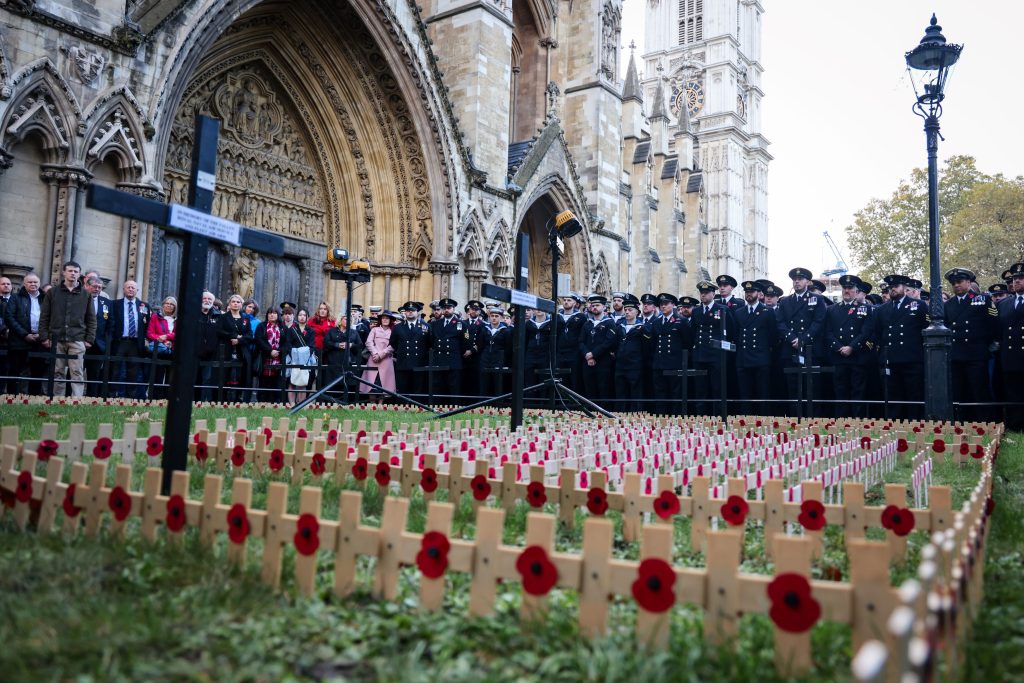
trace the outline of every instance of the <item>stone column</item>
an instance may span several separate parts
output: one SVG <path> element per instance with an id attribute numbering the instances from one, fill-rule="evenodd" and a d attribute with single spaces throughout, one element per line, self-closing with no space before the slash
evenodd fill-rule
<path id="1" fill-rule="evenodd" d="M 457 262 L 451 261 L 432 260 L 428 266 L 428 270 L 433 276 L 433 298 L 437 299 L 450 297 L 452 288 L 452 276 L 459 271 L 459 266 Z"/>
<path id="2" fill-rule="evenodd" d="M 481 285 L 487 278 L 490 272 L 485 269 L 466 269 L 466 275 L 468 282 L 468 293 L 470 298 L 479 298 Z"/>
<path id="3" fill-rule="evenodd" d="M 51 186 L 55 192 L 55 200 L 52 226 L 53 232 L 50 278 L 53 281 L 59 281 L 62 264 L 73 255 L 78 219 L 78 192 L 87 186 L 92 177 L 86 169 L 45 165 L 41 173 L 41 178 Z"/>

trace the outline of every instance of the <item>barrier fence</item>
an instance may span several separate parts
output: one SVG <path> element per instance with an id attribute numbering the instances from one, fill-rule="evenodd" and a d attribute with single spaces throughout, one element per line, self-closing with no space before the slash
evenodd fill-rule
<path id="1" fill-rule="evenodd" d="M 949 671 L 960 665 L 962 642 L 981 600 L 985 534 L 991 510 L 992 465 L 998 454 L 1002 426 L 907 423 L 747 422 L 745 418 L 687 423 L 669 420 L 550 422 L 512 432 L 473 421 L 400 426 L 333 421 L 282 420 L 250 430 L 247 423 L 198 425 L 192 442 L 193 472 L 203 477 L 200 498 L 190 498 L 190 472 L 175 473 L 170 496 L 160 496 L 161 471 L 147 467 L 141 491 L 132 489 L 132 466 L 137 456 L 155 460 L 162 453 L 162 424 L 150 423 L 144 435 L 128 422 L 117 440 L 108 424 L 87 440 L 82 425 L 72 426 L 68 440 L 56 440 L 56 425 L 46 425 L 39 443 L 19 441 L 17 426 L 5 426 L 0 437 L 0 489 L 18 526 L 44 532 L 98 534 L 104 526 L 114 539 L 134 531 L 153 541 L 162 533 L 175 542 L 191 526 L 208 545 L 225 536 L 230 562 L 245 563 L 247 546 L 255 545 L 265 583 L 280 586 L 283 552 L 295 552 L 295 586 L 308 596 L 316 590 L 317 568 L 333 560 L 333 591 L 343 597 L 357 589 L 356 560 L 374 558 L 373 595 L 394 600 L 402 566 L 415 566 L 420 575 L 420 602 L 428 610 L 440 609 L 448 572 L 471 576 L 469 611 L 476 616 L 493 612 L 498 582 L 521 584 L 523 617 L 542 619 L 553 587 L 576 591 L 580 632 L 595 636 L 607 630 L 610 602 L 630 599 L 637 603 L 636 633 L 641 642 L 664 647 L 669 633 L 668 611 L 679 604 L 703 607 L 705 635 L 715 644 L 735 636 L 742 614 L 766 614 L 773 623 L 776 665 L 784 675 L 812 667 L 810 628 L 821 620 L 850 625 L 857 654 L 852 667 L 858 680 L 912 680 L 925 678 L 940 652 Z M 956 511 L 947 487 L 927 486 L 929 507 L 906 508 L 907 484 L 885 485 L 885 506 L 864 505 L 864 488 L 880 481 L 899 459 L 909 459 L 913 478 L 924 473 L 930 461 L 947 455 L 961 466 L 978 468 L 979 478 L 966 503 Z M 323 514 L 323 481 L 329 479 L 379 487 L 386 495 L 379 528 L 361 522 L 362 492 L 342 490 L 336 519 Z M 849 581 L 813 580 L 810 573 L 828 525 L 843 527 L 850 566 Z M 744 532 L 755 526 L 764 528 L 765 548 L 775 559 L 774 577 L 740 572 Z M 891 587 L 888 566 L 905 558 L 907 534 L 913 529 L 929 532 L 915 581 Z M 705 551 L 705 567 L 673 566 L 674 518 L 689 517 L 691 546 Z M 505 514 L 520 504 L 536 510 L 557 508 L 558 516 L 530 511 L 524 547 L 502 543 Z M 471 496 L 476 516 L 475 539 L 452 538 L 452 515 L 462 496 Z M 556 521 L 572 524 L 585 509 L 581 551 L 554 552 Z M 607 511 L 621 511 L 623 537 L 641 541 L 638 561 L 613 557 L 614 526 Z M 423 534 L 406 529 L 410 497 L 422 495 L 429 503 Z M 270 477 L 265 509 L 253 507 L 253 475 Z M 289 487 L 310 481 L 300 492 L 298 515 L 285 511 Z M 624 459 L 621 479 L 605 472 L 620 450 Z M 865 540 L 869 528 L 886 529 L 886 541 Z M 222 474 L 233 474 L 230 501 L 224 501 Z M 849 473 L 825 484 L 824 474 L 849 465 Z M 781 475 L 757 482 L 757 474 L 778 466 Z M 65 458 L 73 464 L 65 482 Z"/>
<path id="2" fill-rule="evenodd" d="M 132 393 L 154 399 L 162 397 L 166 391 L 174 364 L 170 357 L 160 356 L 156 348 L 143 356 L 111 356 L 109 347 L 103 354 L 85 354 L 84 361 L 100 366 L 99 377 L 87 377 L 84 383 L 90 396 L 105 398 Z M 888 419 L 892 417 L 923 414 L 924 402 L 865 399 L 855 403 L 823 397 L 817 394 L 788 398 L 773 397 L 759 400 L 739 399 L 731 389 L 726 402 L 730 414 L 748 412 L 756 405 L 763 414 L 787 414 L 791 416 L 847 416 L 860 418 L 872 414 Z M 260 387 L 258 377 L 248 376 L 240 386 L 227 383 L 231 371 L 246 368 L 241 362 L 219 358 L 199 361 L 200 375 L 195 379 L 196 398 L 209 401 L 286 403 L 284 392 L 289 390 L 285 378 L 277 377 L 280 386 Z M 628 414 L 637 406 L 652 413 L 670 412 L 676 415 L 719 414 L 720 402 L 717 397 L 700 397 L 692 387 L 685 402 L 681 398 L 597 399 L 597 403 L 609 411 Z M 55 378 L 55 360 L 78 358 L 70 354 L 57 354 L 55 348 L 48 351 L 32 351 L 26 357 L 43 361 L 47 371 L 40 375 L 22 374 L 0 375 L 0 388 L 17 386 L 20 392 L 35 384 L 42 386 L 38 394 L 54 399 L 70 397 L 70 388 L 63 397 L 54 395 L 54 384 L 61 381 L 71 385 L 70 378 Z M 432 407 L 440 403 L 462 405 L 479 402 L 490 397 L 474 393 L 445 394 L 434 390 L 436 375 L 452 371 L 429 364 L 415 370 L 427 378 L 420 389 L 407 395 Z M 957 418 L 982 415 L 1005 421 L 1006 411 L 1024 406 L 1022 401 L 1002 400 L 987 402 L 954 402 L 954 408 Z M 343 364 L 329 364 L 319 357 L 316 365 L 283 365 L 279 367 L 311 369 L 314 378 L 306 389 L 292 391 L 314 391 L 325 384 L 325 378 L 338 376 L 344 369 Z M 549 393 L 538 392 L 525 399 L 528 407 L 573 410 Z M 142 381 L 119 377 L 119 365 L 125 363 L 141 367 Z M 349 383 L 348 392 L 352 403 L 367 398 L 354 383 Z M 346 389 L 340 383 L 330 394 L 333 399 L 343 399 Z M 495 370 L 474 370 L 510 376 L 512 367 Z M 358 374 L 371 367 L 353 363 L 349 368 Z M 9 351 L 0 348 L 0 357 L 10 357 Z M 557 369 L 555 374 L 566 374 L 567 370 Z M 550 376 L 546 370 L 541 375 Z"/>

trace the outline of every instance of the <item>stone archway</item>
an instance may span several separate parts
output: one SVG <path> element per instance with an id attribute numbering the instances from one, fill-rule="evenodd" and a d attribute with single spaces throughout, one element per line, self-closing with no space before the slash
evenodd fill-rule
<path id="1" fill-rule="evenodd" d="M 340 304 L 342 289 L 327 279 L 323 266 L 326 247 L 340 246 L 369 261 L 380 276 L 360 291 L 363 298 L 388 305 L 430 294 L 432 276 L 423 269 L 422 244 L 438 244 L 434 226 L 437 210 L 431 189 L 436 185 L 426 151 L 434 141 L 422 140 L 420 93 L 407 89 L 408 74 L 392 72 L 393 58 L 386 55 L 394 46 L 381 44 L 379 29 L 364 22 L 367 10 L 359 3 L 324 3 L 313 0 L 274 0 L 242 3 L 249 8 L 214 38 L 190 38 L 193 50 L 203 50 L 200 58 L 180 54 L 169 74 L 178 73 L 164 106 L 174 108 L 173 117 L 161 112 L 160 167 L 158 174 L 170 199 L 181 202 L 191 156 L 192 118 L 199 112 L 222 119 L 215 214 L 285 236 L 286 262 L 265 265 L 288 270 L 286 282 L 299 277 L 299 303 L 314 304 L 323 297 Z M 231 288 L 231 264 L 244 256 L 230 249 L 218 271 L 210 274 L 210 285 Z M 157 272 L 164 261 L 160 248 L 173 240 L 156 239 L 150 267 Z M 263 299 L 277 299 L 264 288 Z M 212 20 L 205 32 L 217 30 Z"/>

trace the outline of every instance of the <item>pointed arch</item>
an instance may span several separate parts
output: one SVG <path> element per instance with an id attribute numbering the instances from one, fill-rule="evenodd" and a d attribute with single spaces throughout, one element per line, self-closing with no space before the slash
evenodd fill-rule
<path id="1" fill-rule="evenodd" d="M 86 168 L 90 171 L 109 156 L 115 158 L 123 182 L 140 182 L 145 168 L 145 152 L 143 142 L 146 123 L 142 118 L 145 114 L 126 85 L 122 86 L 104 95 L 87 110 L 83 120 L 86 128 L 83 160 Z"/>
<path id="2" fill-rule="evenodd" d="M 505 220 L 501 218 L 494 226 L 488 238 L 489 249 L 487 259 L 494 280 L 511 278 L 513 265 L 513 249 L 510 229 Z"/>
<path id="3" fill-rule="evenodd" d="M 607 296 L 611 290 L 611 284 L 610 273 L 606 257 L 602 250 L 597 256 L 592 278 L 590 282 L 590 290 L 595 293 L 602 294 Z"/>
<path id="4" fill-rule="evenodd" d="M 458 257 L 462 259 L 468 269 L 480 269 L 484 264 L 484 259 L 486 251 L 483 247 L 483 225 L 475 209 L 466 216 L 459 234 Z"/>
<path id="5" fill-rule="evenodd" d="M 47 164 L 65 164 L 72 160 L 74 153 L 72 142 L 80 124 L 81 110 L 75 97 L 68 84 L 49 59 L 44 58 L 22 68 L 12 79 L 13 100 L 6 112 L 0 128 L 3 132 L 2 149 L 7 152 L 31 134 L 37 135 L 41 140 Z"/>

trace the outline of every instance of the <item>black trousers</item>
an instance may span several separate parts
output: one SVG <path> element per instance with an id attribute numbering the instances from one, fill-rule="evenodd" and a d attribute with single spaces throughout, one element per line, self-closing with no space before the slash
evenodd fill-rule
<path id="1" fill-rule="evenodd" d="M 722 396 L 721 365 L 716 362 L 698 362 L 694 364 L 696 370 L 704 370 L 705 374 L 695 376 L 695 397 L 698 401 L 695 411 L 697 414 L 708 415 L 717 414 L 718 410 L 714 402 L 719 400 Z"/>
<path id="2" fill-rule="evenodd" d="M 610 403 L 609 399 L 614 396 L 612 384 L 613 378 L 612 368 L 607 360 L 592 367 L 587 365 L 582 368 L 583 390 L 582 394 L 587 398 L 603 407 L 608 408 Z"/>
<path id="3" fill-rule="evenodd" d="M 889 364 L 886 379 L 886 384 L 889 402 L 911 402 L 909 403 L 897 403 L 890 406 L 890 415 L 897 419 L 919 419 L 923 414 L 924 367 L 923 363 L 903 363 Z"/>
<path id="4" fill-rule="evenodd" d="M 988 368 L 988 359 L 981 360 L 961 361 L 951 361 L 951 367 L 953 395 L 957 401 L 968 403 L 990 402 L 992 398 L 989 381 Z M 988 406 L 967 406 L 956 409 L 956 418 L 960 420 L 975 420 L 980 421 L 987 420 L 992 408 Z"/>
<path id="5" fill-rule="evenodd" d="M 652 394 L 647 394 L 646 398 L 652 396 L 658 400 L 653 403 L 647 402 L 647 410 L 666 415 L 682 415 L 685 409 L 681 404 L 681 382 L 684 378 L 672 375 L 665 375 L 663 369 L 652 369 L 651 374 L 651 383 L 653 390 Z"/>
<path id="6" fill-rule="evenodd" d="M 481 400 L 502 395 L 506 391 L 505 386 L 505 378 L 508 374 L 498 371 L 481 367 L 479 371 L 479 375 L 477 391 Z"/>
<path id="7" fill-rule="evenodd" d="M 425 379 L 425 373 L 419 373 L 411 369 L 396 369 L 395 373 L 397 393 L 408 396 L 416 396 L 425 393 L 422 385 Z"/>
<path id="8" fill-rule="evenodd" d="M 115 395 L 122 397 L 144 399 L 146 395 L 146 383 L 148 378 L 143 372 L 143 367 L 138 361 L 122 361 L 117 364 L 117 379 L 123 383 L 115 386 Z M 116 347 L 116 355 L 128 358 L 137 358 L 141 357 L 137 341 L 131 338 L 119 340 Z"/>
<path id="9" fill-rule="evenodd" d="M 737 368 L 737 385 L 738 395 L 742 402 L 739 408 L 741 413 L 752 415 L 772 415 L 771 408 L 765 401 L 769 398 L 771 371 L 771 366 L 743 367 Z"/>
<path id="10" fill-rule="evenodd" d="M 435 390 L 438 396 L 453 397 L 446 400 L 452 403 L 456 403 L 462 400 L 460 397 L 462 392 L 462 383 L 463 369 L 450 369 L 446 371 L 439 371 L 434 373 Z"/>
<path id="11" fill-rule="evenodd" d="M 617 401 L 617 410 L 621 412 L 637 412 L 645 409 L 650 410 L 650 406 L 644 406 L 640 403 L 640 399 L 644 398 L 642 373 L 638 371 L 624 373 L 617 371 L 614 377 L 614 383 Z"/>
<path id="12" fill-rule="evenodd" d="M 84 366 L 87 381 L 85 392 L 86 396 L 99 397 L 107 394 L 103 385 L 104 360 L 103 359 L 104 355 L 95 345 L 86 351 Z"/>
<path id="13" fill-rule="evenodd" d="M 834 364 L 833 381 L 834 397 L 837 402 L 834 406 L 834 415 L 838 417 L 867 417 L 866 408 L 863 402 L 866 397 L 867 378 L 869 366 L 858 364 Z"/>
<path id="14" fill-rule="evenodd" d="M 29 357 L 29 352 L 46 352 L 40 343 L 36 342 L 27 348 L 19 348 L 10 350 L 9 359 L 9 366 L 10 374 L 27 379 L 16 379 L 8 381 L 8 393 L 20 393 L 24 390 L 27 394 L 40 395 L 44 393 L 49 373 L 48 363 L 46 357 Z"/>
<path id="15" fill-rule="evenodd" d="M 1007 386 L 1007 401 L 1012 402 L 1017 402 L 1024 401 L 1024 397 L 1018 392 L 1014 391 L 1015 386 L 1017 388 L 1024 386 L 1024 371 L 1005 371 L 1004 369 L 1002 376 L 1005 388 Z M 1004 418 L 1007 430 L 1015 431 L 1024 431 L 1024 405 L 1009 405 L 1004 408 Z"/>

